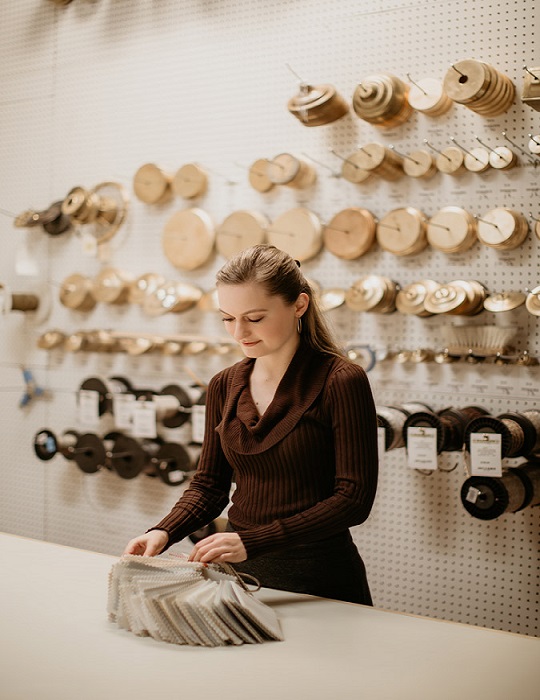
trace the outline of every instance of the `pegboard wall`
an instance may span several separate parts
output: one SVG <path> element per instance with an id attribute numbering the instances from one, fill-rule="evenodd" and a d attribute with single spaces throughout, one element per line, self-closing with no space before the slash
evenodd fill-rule
<path id="1" fill-rule="evenodd" d="M 340 177 L 341 162 L 330 150 L 347 156 L 360 144 L 378 141 L 407 153 L 429 142 L 437 148 L 449 147 L 451 135 L 468 150 L 477 144 L 475 135 L 492 147 L 506 144 L 502 131 L 526 151 L 529 133 L 540 134 L 540 114 L 520 101 L 525 66 L 540 66 L 533 30 L 540 20 L 534 2 L 350 0 L 330 4 L 317 0 L 199 0 L 147 2 L 124 0 L 75 0 L 65 7 L 48 0 L 22 0 L 2 5 L 0 56 L 1 236 L 0 281 L 22 291 L 39 284 L 51 307 L 44 320 L 16 312 L 0 318 L 1 440 L 0 527 L 6 531 L 118 555 L 129 539 L 157 522 L 182 491 L 143 476 L 128 482 L 107 471 L 88 476 L 60 457 L 40 463 L 33 454 L 32 437 L 39 428 L 77 429 L 76 391 L 85 377 L 125 375 L 136 385 L 158 389 L 171 382 L 190 383 L 194 373 L 205 380 L 237 357 L 205 354 L 190 357 L 132 356 L 37 350 L 36 339 L 48 328 L 68 331 L 104 328 L 135 332 L 225 335 L 216 317 L 198 310 L 150 319 L 139 307 L 98 305 L 92 312 L 69 311 L 57 301 L 62 280 L 75 271 L 91 277 L 109 263 L 137 276 L 153 271 L 209 290 L 223 259 L 216 253 L 206 265 L 191 272 L 180 272 L 165 258 L 160 243 L 163 226 L 172 213 L 189 205 L 177 198 L 161 206 L 147 206 L 131 195 L 128 220 L 97 256 L 86 248 L 81 230 L 52 239 L 34 229 L 14 229 L 13 216 L 28 208 L 43 209 L 77 185 L 89 187 L 107 179 L 122 182 L 129 190 L 137 167 L 151 161 L 172 172 L 191 160 L 204 165 L 211 179 L 207 193 L 195 202 L 218 223 L 238 208 L 258 210 L 271 220 L 295 205 L 310 207 L 324 223 L 345 207 L 362 206 L 379 218 L 395 207 L 415 206 L 429 217 L 445 205 L 460 206 L 479 216 L 496 207 L 509 207 L 526 215 L 532 229 L 521 247 L 503 252 L 477 244 L 465 253 L 450 255 L 428 248 L 413 257 L 397 257 L 376 246 L 358 260 L 345 261 L 324 250 L 302 267 L 323 288 L 346 288 L 366 274 L 382 274 L 404 285 L 427 277 L 442 282 L 458 279 L 480 280 L 491 292 L 531 289 L 540 284 L 534 216 L 540 218 L 538 198 L 540 170 L 521 152 L 516 169 L 450 177 L 441 173 L 424 182 L 405 177 L 392 183 L 381 180 L 357 187 Z M 531 508 L 487 522 L 471 518 L 461 505 L 459 492 L 466 475 L 460 454 L 446 453 L 430 476 L 407 467 L 403 448 L 382 455 L 379 493 L 371 518 L 353 534 L 366 563 L 376 606 L 538 636 L 540 631 L 538 561 L 540 510 Z M 332 83 L 349 102 L 361 78 L 386 71 L 405 79 L 443 78 L 451 63 L 473 57 L 495 66 L 516 84 L 516 99 L 510 111 L 496 118 L 484 118 L 459 104 L 437 119 L 418 113 L 400 127 L 377 129 L 350 113 L 334 124 L 307 129 L 286 111 L 298 85 L 286 64 L 310 83 Z M 481 404 L 492 413 L 538 407 L 540 368 L 511 365 L 380 362 L 369 373 L 378 405 L 420 400 L 436 408 Z M 446 318 L 357 313 L 343 306 L 327 313 L 342 342 L 368 344 L 378 352 L 440 347 Z M 317 184 L 305 191 L 281 187 L 262 195 L 248 186 L 247 169 L 252 162 L 284 152 L 305 154 L 318 172 Z M 517 329 L 516 349 L 540 356 L 539 320 L 522 308 L 511 314 L 481 314 L 466 323 L 511 325 Z M 23 386 L 20 365 L 30 367 L 48 395 L 18 409 Z"/>

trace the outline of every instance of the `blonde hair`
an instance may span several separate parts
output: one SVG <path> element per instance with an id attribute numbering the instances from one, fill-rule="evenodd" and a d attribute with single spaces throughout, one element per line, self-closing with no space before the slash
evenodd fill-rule
<path id="1" fill-rule="evenodd" d="M 301 335 L 304 342 L 314 349 L 327 354 L 343 357 L 343 353 L 337 344 L 325 320 L 312 287 L 303 275 L 299 263 L 288 254 L 272 245 L 260 244 L 246 249 L 228 261 L 216 274 L 217 285 L 231 285 L 253 283 L 261 285 L 270 296 L 279 295 L 288 306 L 294 304 L 300 294 L 305 293 L 309 298 L 309 304 L 301 319 Z"/>

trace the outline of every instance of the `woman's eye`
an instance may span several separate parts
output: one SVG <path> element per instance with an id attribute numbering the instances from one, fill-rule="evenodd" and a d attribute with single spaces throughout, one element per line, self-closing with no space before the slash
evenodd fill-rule
<path id="1" fill-rule="evenodd" d="M 224 318 L 226 317 L 222 318 L 222 321 L 225 322 L 230 322 L 234 320 L 231 318 Z"/>
<path id="2" fill-rule="evenodd" d="M 251 323 L 257 323 L 261 321 L 262 320 L 262 316 L 261 318 L 253 319 L 249 319 L 247 320 Z"/>

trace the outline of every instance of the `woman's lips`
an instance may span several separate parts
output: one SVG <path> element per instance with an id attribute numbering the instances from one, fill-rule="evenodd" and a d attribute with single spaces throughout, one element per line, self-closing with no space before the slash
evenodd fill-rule
<path id="1" fill-rule="evenodd" d="M 261 341 L 253 341 L 249 342 L 242 342 L 242 345 L 246 347 L 250 347 L 256 345 L 256 344 Z"/>

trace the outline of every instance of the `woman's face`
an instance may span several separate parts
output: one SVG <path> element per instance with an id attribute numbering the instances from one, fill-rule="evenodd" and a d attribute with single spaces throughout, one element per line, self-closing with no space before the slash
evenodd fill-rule
<path id="1" fill-rule="evenodd" d="M 298 344 L 297 319 L 306 311 L 309 301 L 308 295 L 302 293 L 294 304 L 288 306 L 282 297 L 269 295 L 260 284 L 251 283 L 249 284 L 219 284 L 217 290 L 220 310 L 226 330 L 238 343 L 247 357 L 256 358 L 282 352 L 294 352 Z"/>

